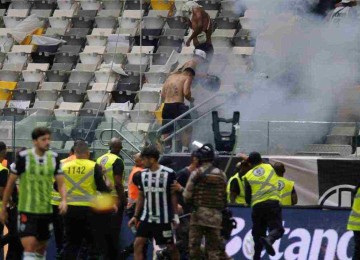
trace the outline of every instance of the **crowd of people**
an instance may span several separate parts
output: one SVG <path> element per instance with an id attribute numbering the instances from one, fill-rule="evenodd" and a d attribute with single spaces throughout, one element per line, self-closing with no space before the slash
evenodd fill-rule
<path id="1" fill-rule="evenodd" d="M 125 259 L 133 253 L 135 260 L 147 259 L 148 244 L 154 242 L 161 248 L 155 254 L 158 259 L 231 259 L 225 252 L 226 241 L 234 226 L 231 217 L 226 209 L 228 204 L 234 204 L 252 207 L 252 212 L 254 251 L 253 259 L 260 259 L 263 248 L 271 257 L 276 253 L 272 245 L 284 234 L 282 214 L 282 207 L 296 205 L 297 197 L 294 182 L 284 178 L 285 166 L 277 161 L 273 166 L 256 152 L 247 155 L 239 154 L 235 173 L 227 180 L 225 173 L 214 164 L 216 157 L 212 144 L 205 144 L 191 154 L 190 165 L 177 172 L 169 167 L 170 163 L 162 158 L 158 149 L 154 146 L 147 146 L 138 154 L 134 155 L 135 164 L 129 176 L 126 197 L 124 179 L 124 163 L 120 153 L 123 145 L 118 138 L 111 139 L 108 152 L 95 161 L 91 160 L 88 146 L 85 141 L 77 140 L 68 158 L 60 160 L 58 154 L 50 150 L 51 133 L 49 129 L 40 127 L 33 130 L 32 136 L 34 148 L 19 151 L 16 159 L 8 170 L 4 165 L 0 169 L 0 194 L 2 198 L 0 217 L 1 222 L 8 227 L 9 233 L 0 239 L 0 245 L 10 244 L 6 259 L 45 259 L 48 241 L 53 232 L 56 240 L 57 259 Z M 358 185 L 347 229 L 355 231 L 355 242 L 354 259 L 359 259 L 360 189 Z M 129 217 L 128 227 L 132 229 L 136 237 L 134 242 L 121 252 L 120 237 L 124 211 Z M 6 145 L 0 142 L 0 161 L 6 158 Z M 110 203 L 102 200 L 98 206 L 94 201 L 100 196 L 111 198 Z"/>

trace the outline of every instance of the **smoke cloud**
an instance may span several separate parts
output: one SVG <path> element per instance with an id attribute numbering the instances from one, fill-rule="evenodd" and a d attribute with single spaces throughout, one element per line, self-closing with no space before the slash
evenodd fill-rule
<path id="1" fill-rule="evenodd" d="M 221 110 L 221 115 L 228 117 L 236 110 L 241 111 L 242 129 L 242 149 L 266 151 L 274 142 L 274 149 L 287 150 L 290 142 L 293 149 L 300 149 L 306 144 L 321 142 L 331 128 L 330 124 L 273 123 L 273 128 L 269 130 L 267 121 L 347 121 L 358 120 L 360 116 L 360 92 L 358 88 L 360 59 L 359 40 L 360 25 L 357 21 L 332 26 L 324 17 L 315 16 L 310 10 L 314 2 L 302 0 L 279 0 L 275 1 L 251 0 L 235 2 L 235 10 L 240 13 L 244 7 L 248 10 L 262 13 L 261 18 L 249 19 L 256 35 L 253 71 L 244 73 L 235 67 L 216 74 L 225 82 L 233 81 L 240 92 L 237 96 L 233 96 Z M 222 59 L 227 60 L 230 65 L 236 57 L 224 53 Z M 268 133 L 273 130 L 275 134 L 272 140 L 267 139 Z M 260 123 L 244 123 L 247 121 L 265 121 Z M 298 138 L 294 142 L 293 137 Z"/>

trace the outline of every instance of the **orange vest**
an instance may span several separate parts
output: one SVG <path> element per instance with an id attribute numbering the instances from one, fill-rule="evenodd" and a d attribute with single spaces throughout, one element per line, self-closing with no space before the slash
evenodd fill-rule
<path id="1" fill-rule="evenodd" d="M 134 184 L 132 180 L 135 173 L 136 173 L 143 170 L 143 168 L 134 166 L 129 176 L 128 181 L 128 203 L 127 207 L 129 208 L 137 201 L 139 193 L 138 187 Z"/>

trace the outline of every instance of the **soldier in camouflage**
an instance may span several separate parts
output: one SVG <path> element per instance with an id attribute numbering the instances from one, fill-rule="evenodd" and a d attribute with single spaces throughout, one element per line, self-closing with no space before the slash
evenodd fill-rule
<path id="1" fill-rule="evenodd" d="M 191 260 L 198 260 L 202 259 L 201 246 L 202 238 L 205 237 L 205 241 L 206 259 L 219 260 L 227 259 L 223 240 L 221 236 L 222 220 L 222 212 L 226 205 L 226 183 L 227 181 L 225 173 L 212 165 L 215 156 L 213 148 L 211 144 L 205 144 L 196 152 L 200 162 L 200 167 L 191 174 L 183 194 L 186 203 L 192 203 L 194 210 L 191 215 L 189 238 L 189 251 Z"/>

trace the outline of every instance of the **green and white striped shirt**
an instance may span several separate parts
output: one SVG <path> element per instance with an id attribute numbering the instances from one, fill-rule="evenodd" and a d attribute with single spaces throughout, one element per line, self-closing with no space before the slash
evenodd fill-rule
<path id="1" fill-rule="evenodd" d="M 20 152 L 15 164 L 11 169 L 14 174 L 18 175 L 20 179 L 19 188 L 19 196 L 18 211 L 23 212 L 37 214 L 52 214 L 51 195 L 53 187 L 53 178 L 58 174 L 62 174 L 59 159 L 57 153 L 50 151 L 48 151 L 41 157 L 36 154 L 34 148 Z"/>

